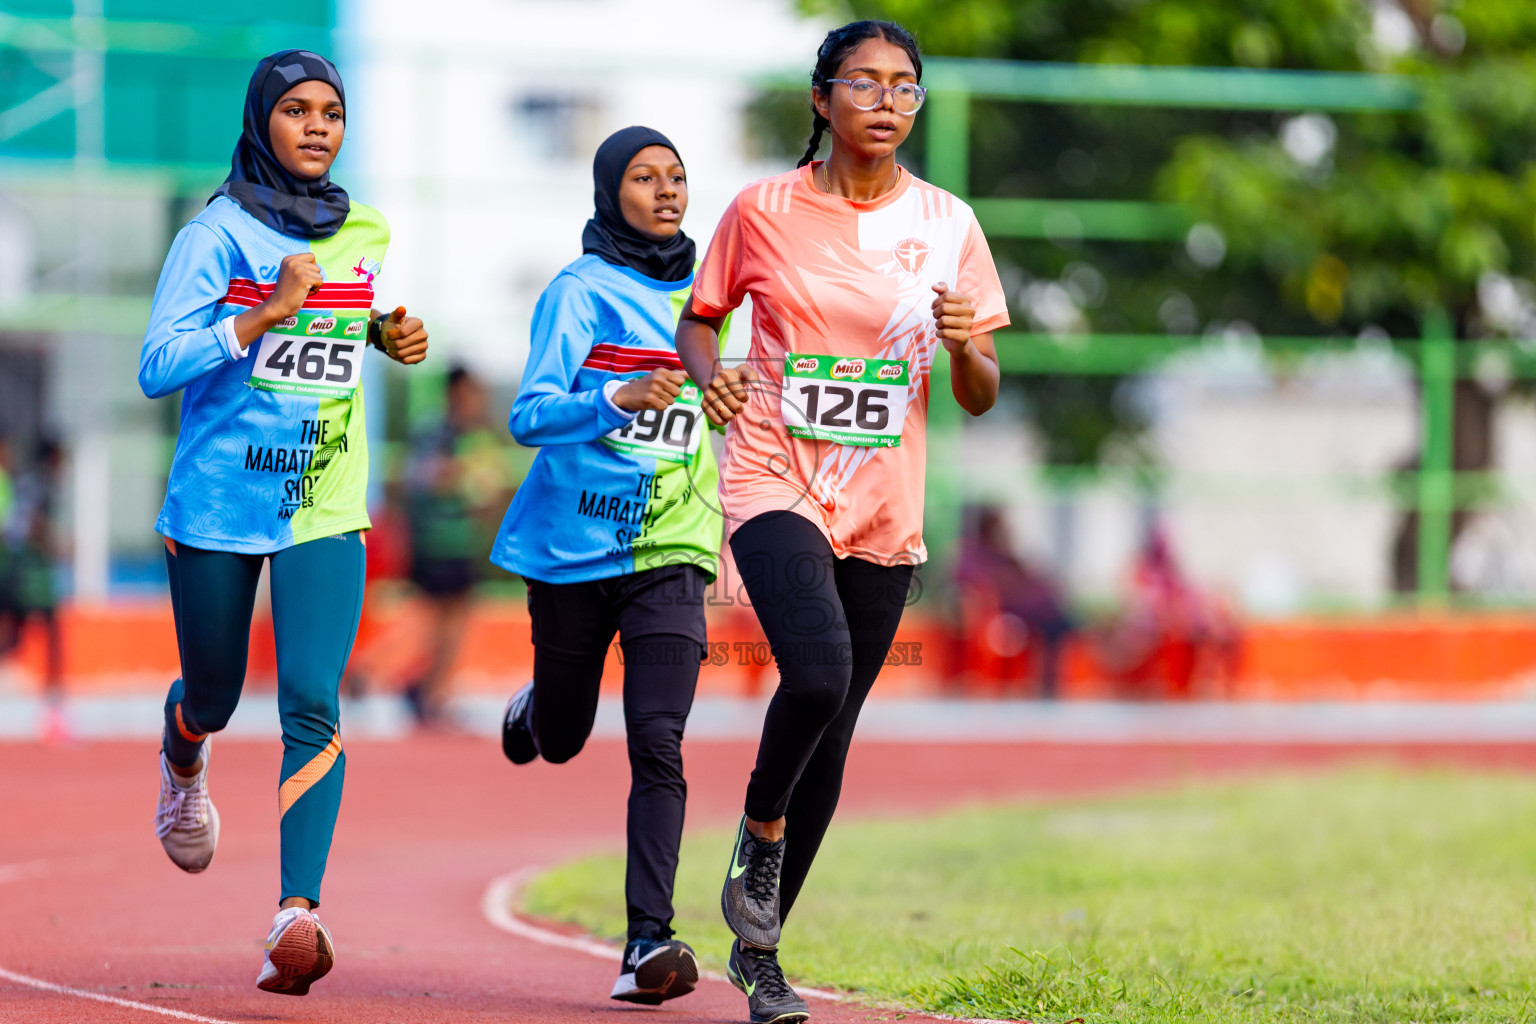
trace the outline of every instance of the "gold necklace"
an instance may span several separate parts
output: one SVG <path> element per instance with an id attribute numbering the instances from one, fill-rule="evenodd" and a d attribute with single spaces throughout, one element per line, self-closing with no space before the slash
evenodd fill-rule
<path id="1" fill-rule="evenodd" d="M 839 194 L 833 192 L 830 180 L 829 169 L 828 171 L 830 161 L 823 161 L 823 174 L 825 186 L 825 191 L 829 194 Z M 893 181 L 892 185 L 886 188 L 881 194 L 883 195 L 889 192 L 891 188 L 895 187 L 896 182 Z M 899 181 L 900 169 L 898 165 L 895 176 L 897 181 Z"/>

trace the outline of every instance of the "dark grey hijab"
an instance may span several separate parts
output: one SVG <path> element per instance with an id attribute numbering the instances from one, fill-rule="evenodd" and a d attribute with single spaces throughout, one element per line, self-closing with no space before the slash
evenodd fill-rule
<path id="1" fill-rule="evenodd" d="M 667 282 L 683 281 L 693 273 L 696 256 L 695 243 L 681 231 L 663 242 L 657 242 L 643 235 L 627 222 L 619 205 L 618 192 L 629 163 L 640 150 L 653 145 L 663 146 L 677 153 L 677 149 L 666 136 L 650 128 L 631 126 L 611 135 L 598 149 L 593 164 L 595 212 L 583 231 L 583 253 L 595 253 L 611 264 L 626 266 L 652 279 Z"/>
<path id="2" fill-rule="evenodd" d="M 340 75 L 329 60 L 306 50 L 284 50 L 260 61 L 250 81 L 245 102 L 242 133 L 234 151 L 230 175 L 213 195 L 228 195 L 254 217 L 286 236 L 314 239 L 330 237 L 338 231 L 348 216 L 350 205 L 348 194 L 325 175 L 315 179 L 300 179 L 284 168 L 273 153 L 269 131 L 269 118 L 277 102 L 298 83 L 314 80 L 332 84 L 345 107 L 345 96 Z"/>

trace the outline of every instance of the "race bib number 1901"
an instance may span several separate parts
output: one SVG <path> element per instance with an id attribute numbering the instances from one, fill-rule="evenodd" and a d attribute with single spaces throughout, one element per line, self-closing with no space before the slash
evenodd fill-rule
<path id="1" fill-rule="evenodd" d="M 288 318 L 263 336 L 247 383 L 254 388 L 298 395 L 350 399 L 359 382 L 366 339 L 367 311 L 353 313 L 312 315 L 304 314 Z"/>
<path id="2" fill-rule="evenodd" d="M 908 399 L 909 369 L 906 361 L 835 357 L 830 355 L 792 354 L 786 357 L 781 411 L 788 432 L 792 437 L 861 446 L 899 447 Z"/>

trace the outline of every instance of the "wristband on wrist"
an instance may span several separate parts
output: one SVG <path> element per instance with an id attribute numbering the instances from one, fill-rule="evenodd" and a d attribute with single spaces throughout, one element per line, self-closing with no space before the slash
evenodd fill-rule
<path id="1" fill-rule="evenodd" d="M 387 317 L 381 315 L 369 319 L 367 329 L 367 338 L 369 343 L 393 358 L 395 353 L 391 351 L 392 347 L 386 335 L 384 327 Z"/>

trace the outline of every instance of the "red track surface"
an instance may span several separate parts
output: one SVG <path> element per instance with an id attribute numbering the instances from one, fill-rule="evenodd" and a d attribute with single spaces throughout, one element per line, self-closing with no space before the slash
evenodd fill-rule
<path id="1" fill-rule="evenodd" d="M 614 964 L 496 931 L 481 914 L 480 899 L 493 877 L 622 844 L 626 768 L 620 743 L 595 743 L 570 765 L 512 768 L 493 745 L 474 739 L 432 739 L 393 744 L 350 744 L 346 793 L 321 910 L 338 943 L 338 967 L 305 998 L 268 995 L 253 987 L 278 885 L 275 793 L 280 753 L 278 743 L 222 743 L 214 752 L 212 788 L 223 819 L 221 847 L 207 874 L 184 876 L 162 854 L 150 826 L 158 778 L 154 744 L 101 744 L 69 749 L 0 744 L 0 968 L 48 982 L 222 1021 L 282 1020 L 355 1022 L 636 1021 L 657 1012 L 667 1021 L 743 1021 L 745 1001 L 725 983 L 705 980 L 696 993 L 654 1012 L 608 1001 Z M 844 816 L 924 812 L 969 801 L 1096 792 L 1227 773 L 1322 765 L 1363 755 L 1536 770 L 1536 748 L 1511 746 L 1360 748 L 1282 746 L 898 745 L 856 745 L 842 807 Z M 753 751 L 740 742 L 689 744 L 690 826 L 734 822 Z M 34 988 L 0 977 L 0 1020 L 162 1022 L 166 1016 Z M 881 1015 L 858 1005 L 812 1002 L 815 1021 L 862 1021 Z M 785 961 L 793 969 L 792 937 Z"/>

